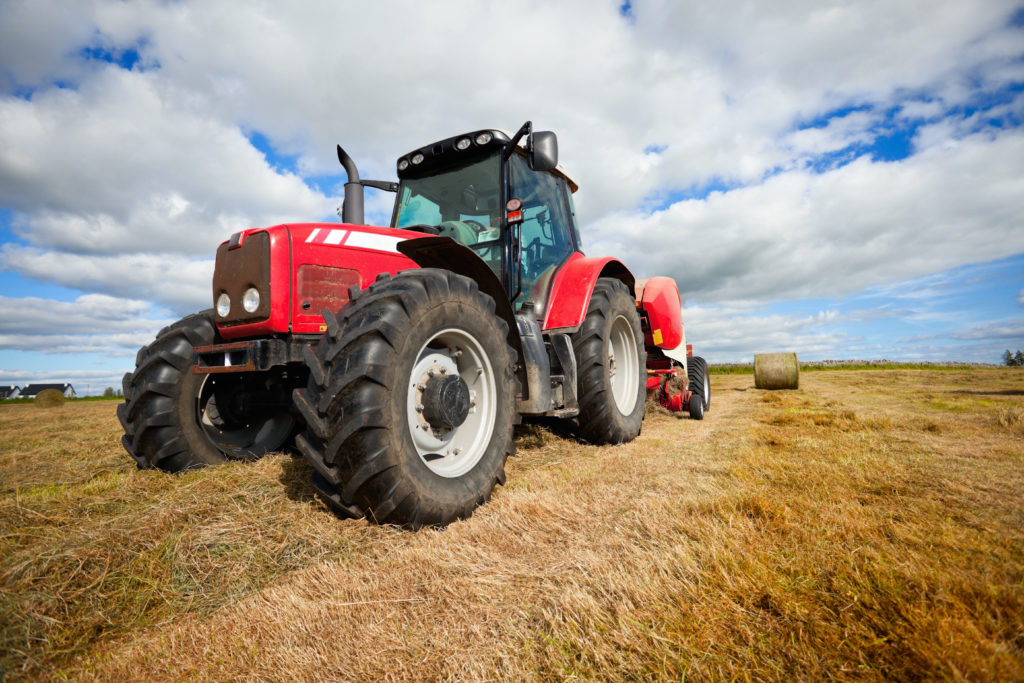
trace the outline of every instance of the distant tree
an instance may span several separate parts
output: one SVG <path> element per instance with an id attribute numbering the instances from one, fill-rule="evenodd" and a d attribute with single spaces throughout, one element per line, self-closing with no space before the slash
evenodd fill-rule
<path id="1" fill-rule="evenodd" d="M 1014 354 L 1013 355 L 1009 349 L 1006 349 L 1003 355 L 1003 361 L 1004 365 L 1009 366 L 1015 366 L 1016 364 Z"/>
<path id="2" fill-rule="evenodd" d="M 1014 357 L 1015 365 L 1020 366 L 1024 366 L 1024 353 L 1018 348 Z"/>
<path id="3" fill-rule="evenodd" d="M 103 393 L 103 397 L 107 398 L 111 398 L 115 396 L 115 390 L 111 387 L 107 387 Z M 1007 355 L 1009 352 L 1007 350 Z"/>

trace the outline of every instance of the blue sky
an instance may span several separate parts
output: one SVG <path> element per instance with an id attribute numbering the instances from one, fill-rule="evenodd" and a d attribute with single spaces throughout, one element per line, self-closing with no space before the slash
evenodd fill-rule
<path id="1" fill-rule="evenodd" d="M 640 277 L 667 273 L 681 285 L 688 339 L 712 362 L 744 361 L 761 351 L 796 350 L 803 359 L 864 358 L 998 362 L 1003 349 L 1024 348 L 1024 13 L 1020 2 L 933 3 L 924 9 L 915 2 L 784 3 L 762 8 L 737 2 L 697 9 L 675 2 L 510 2 L 498 7 L 398 2 L 399 10 L 354 3 L 307 3 L 296 9 L 237 4 L 10 1 L 0 12 L 0 385 L 60 379 L 99 392 L 133 367 L 135 351 L 168 322 L 208 305 L 214 247 L 236 229 L 296 220 L 334 220 L 344 178 L 334 157 L 334 143 L 344 144 L 365 176 L 392 180 L 395 157 L 425 142 L 487 125 L 513 129 L 527 118 L 558 133 L 562 163 L 581 184 L 575 200 L 588 253 L 619 255 Z M 370 222 L 388 221 L 391 195 L 371 192 L 366 200 Z M 464 43 L 481 26 L 491 26 L 488 46 Z M 530 32 L 502 18 L 531 15 Z M 437 27 L 430 41 L 419 30 L 426 22 Z M 527 46 L 526 50 L 491 50 L 499 44 Z"/>

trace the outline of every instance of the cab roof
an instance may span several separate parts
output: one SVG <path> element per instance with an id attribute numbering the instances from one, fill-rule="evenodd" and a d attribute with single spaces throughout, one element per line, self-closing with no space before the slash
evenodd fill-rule
<path id="1" fill-rule="evenodd" d="M 440 166 L 442 158 L 446 161 L 456 155 L 464 154 L 468 157 L 480 156 L 490 149 L 507 146 L 511 141 L 512 135 L 504 130 L 495 128 L 493 129 L 482 129 L 458 135 L 423 146 L 399 157 L 396 163 L 399 178 L 416 177 L 423 171 Z M 578 184 L 568 173 L 560 163 L 551 172 L 565 180 L 573 194 L 578 190 Z M 525 156 L 526 138 L 521 138 L 517 146 L 517 151 Z M 465 139 L 470 143 L 461 149 L 456 145 Z M 485 138 L 485 134 L 490 134 L 490 138 L 484 142 L 478 141 Z M 413 161 L 419 155 L 419 161 Z"/>

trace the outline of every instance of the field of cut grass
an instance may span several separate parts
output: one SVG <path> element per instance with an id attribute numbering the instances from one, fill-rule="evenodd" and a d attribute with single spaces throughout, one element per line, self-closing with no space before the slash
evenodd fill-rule
<path id="1" fill-rule="evenodd" d="M 756 391 L 751 375 L 714 376 L 712 407 L 703 423 L 650 409 L 640 439 L 614 448 L 582 445 L 545 423 L 520 426 L 507 484 L 470 519 L 441 530 L 404 531 L 334 518 L 312 494 L 305 462 L 285 454 L 174 476 L 136 469 L 119 445 L 120 431 L 111 402 L 74 402 L 46 411 L 27 404 L 0 407 L 0 679 L 159 680 L 246 678 L 268 680 L 540 679 L 687 680 L 899 679 L 1024 680 L 1024 371 L 1016 369 L 819 371 L 802 375 L 798 392 Z"/>

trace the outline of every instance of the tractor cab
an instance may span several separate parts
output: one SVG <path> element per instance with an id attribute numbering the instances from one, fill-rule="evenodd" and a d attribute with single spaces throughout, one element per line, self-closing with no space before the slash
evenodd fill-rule
<path id="1" fill-rule="evenodd" d="M 529 121 L 514 136 L 494 128 L 452 137 L 417 149 L 399 158 L 397 165 L 399 183 L 391 227 L 450 237 L 473 250 L 496 273 L 516 311 L 529 301 L 541 310 L 549 294 L 552 277 L 574 252 L 583 251 L 574 219 L 572 194 L 578 187 L 557 164 L 557 142 L 553 132 L 533 131 Z"/>

